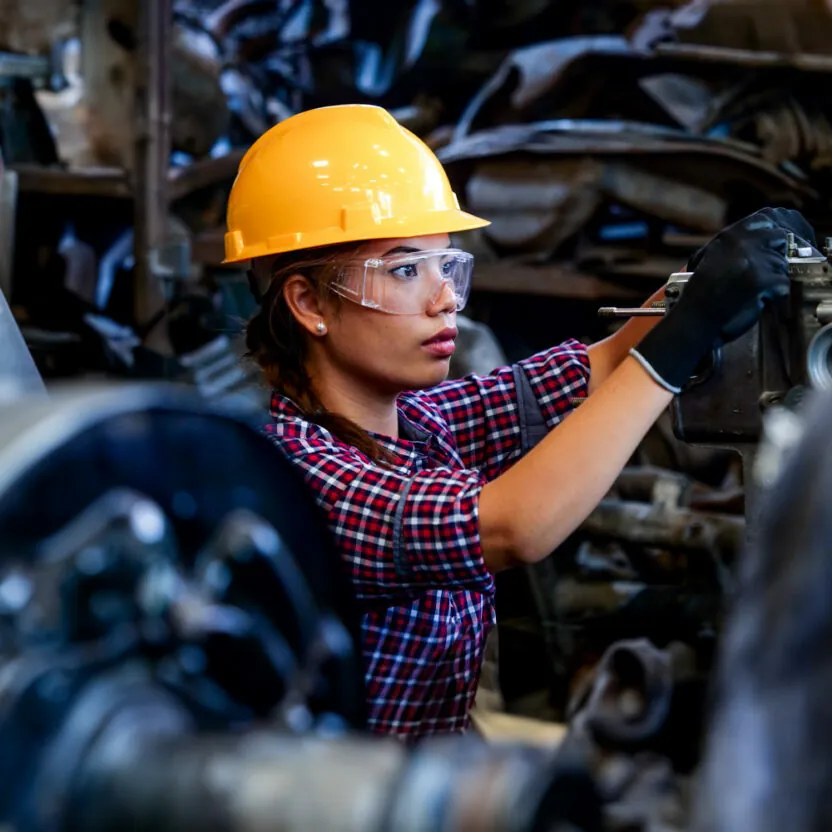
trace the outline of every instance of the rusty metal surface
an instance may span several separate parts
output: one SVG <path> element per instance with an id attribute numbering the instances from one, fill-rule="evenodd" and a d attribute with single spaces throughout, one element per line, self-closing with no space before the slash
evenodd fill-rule
<path id="1" fill-rule="evenodd" d="M 767 160 L 757 147 L 740 141 L 695 136 L 678 128 L 606 119 L 557 119 L 538 123 L 500 126 L 470 134 L 439 149 L 439 155 L 469 209 L 493 220 L 479 235 L 512 271 L 520 264 L 537 266 L 541 271 L 508 278 L 505 285 L 524 283 L 532 295 L 552 290 L 547 272 L 577 273 L 611 284 L 663 278 L 679 269 L 690 254 L 696 234 L 707 236 L 719 230 L 735 212 L 738 194 L 765 192 L 773 203 L 801 206 L 815 204 L 818 194 L 804 174 Z M 606 286 L 588 283 L 586 291 L 603 297 Z"/>
<path id="2" fill-rule="evenodd" d="M 761 158 L 758 149 L 749 144 L 705 137 L 696 137 L 679 130 L 654 125 L 605 120 L 556 119 L 529 125 L 513 125 L 485 130 L 442 148 L 438 155 L 447 166 L 466 161 L 518 153 L 564 155 L 600 155 L 649 156 L 651 162 L 666 156 L 685 157 L 676 162 L 688 177 L 694 175 L 689 167 L 690 163 L 704 158 L 711 167 L 708 172 L 715 179 L 718 175 L 718 163 L 723 160 L 730 161 L 738 169 L 736 175 L 762 179 L 762 187 L 768 192 L 780 190 L 800 198 L 813 197 L 817 194 L 798 170 L 788 173 Z"/>

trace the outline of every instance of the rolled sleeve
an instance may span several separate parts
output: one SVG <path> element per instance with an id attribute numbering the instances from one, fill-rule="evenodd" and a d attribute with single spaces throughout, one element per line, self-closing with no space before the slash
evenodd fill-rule
<path id="1" fill-rule="evenodd" d="M 472 578 L 489 580 L 489 575 L 484 566 L 479 531 L 478 506 L 483 480 L 475 471 L 432 471 L 408 479 L 397 505 L 393 538 L 394 562 L 398 573 L 403 580 L 441 584 L 456 583 L 470 586 Z"/>
<path id="2" fill-rule="evenodd" d="M 518 362 L 528 379 L 547 424 L 550 429 L 560 422 L 575 407 L 577 400 L 587 397 L 590 374 L 590 364 L 587 346 L 574 340 L 569 340 L 556 347 L 537 354 Z"/>
<path id="3" fill-rule="evenodd" d="M 478 472 L 437 468 L 410 476 L 372 464 L 346 450 L 329 448 L 320 450 L 295 440 L 285 438 L 279 442 L 291 462 L 299 468 L 327 517 L 328 525 L 346 565 L 359 599 L 401 598 L 405 594 L 432 588 L 462 588 L 488 592 L 494 582 L 483 561 L 479 532 L 478 503 L 484 481 Z"/>

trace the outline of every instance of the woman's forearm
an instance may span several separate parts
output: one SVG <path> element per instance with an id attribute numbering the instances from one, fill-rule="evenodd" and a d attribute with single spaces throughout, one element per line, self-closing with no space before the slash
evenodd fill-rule
<path id="1" fill-rule="evenodd" d="M 635 358 L 627 357 L 598 390 L 562 423 L 506 472 L 482 488 L 479 504 L 480 537 L 486 564 L 492 573 L 513 565 L 536 562 L 546 557 L 578 527 L 605 495 L 651 426 L 671 401 L 673 395 L 653 381 Z"/>

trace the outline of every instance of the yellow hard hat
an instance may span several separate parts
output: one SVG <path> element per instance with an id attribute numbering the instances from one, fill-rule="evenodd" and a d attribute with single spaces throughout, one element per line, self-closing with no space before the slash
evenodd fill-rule
<path id="1" fill-rule="evenodd" d="M 272 127 L 253 144 L 242 160 L 229 197 L 225 241 L 225 263 L 235 263 L 252 258 L 339 243 L 385 238 L 410 237 L 457 232 L 487 226 L 489 222 L 462 211 L 441 163 L 427 145 L 383 109 L 372 105 L 341 105 L 304 111 Z"/>

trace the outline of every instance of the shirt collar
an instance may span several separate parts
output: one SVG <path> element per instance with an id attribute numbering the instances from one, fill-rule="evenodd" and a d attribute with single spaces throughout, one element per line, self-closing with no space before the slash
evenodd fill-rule
<path id="1" fill-rule="evenodd" d="M 400 403 L 398 407 L 399 440 L 369 431 L 370 435 L 377 440 L 387 444 L 408 443 L 429 445 L 432 437 L 431 433 L 417 426 L 404 415 Z M 271 397 L 270 408 L 270 415 L 277 420 L 300 419 L 306 421 L 305 415 L 291 399 L 281 393 L 273 392 Z"/>

